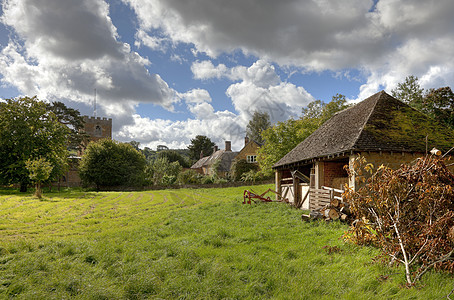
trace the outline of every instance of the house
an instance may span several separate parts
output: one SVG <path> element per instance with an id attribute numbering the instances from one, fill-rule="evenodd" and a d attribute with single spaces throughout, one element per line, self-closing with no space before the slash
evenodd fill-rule
<path id="1" fill-rule="evenodd" d="M 218 176 L 223 177 L 227 176 L 234 158 L 238 155 L 238 152 L 233 152 L 231 149 L 231 141 L 225 141 L 225 150 L 219 150 L 216 145 L 213 152 L 210 156 L 202 157 L 190 168 L 202 174 L 207 175 L 214 175 L 216 172 Z"/>
<path id="2" fill-rule="evenodd" d="M 235 160 L 239 160 L 243 159 L 247 161 L 249 163 L 257 164 L 257 151 L 262 145 L 259 143 L 253 140 L 251 140 L 247 137 L 245 137 L 245 143 L 244 147 L 243 147 L 235 158 Z"/>
<path id="3" fill-rule="evenodd" d="M 344 166 L 351 168 L 354 159 L 360 154 L 376 167 L 383 164 L 392 168 L 397 168 L 403 163 L 408 163 L 412 161 L 434 147 L 444 152 L 454 146 L 454 132 L 404 103 L 382 91 L 362 101 L 354 106 L 337 113 L 281 159 L 274 165 L 276 189 L 278 191 L 290 190 L 291 200 L 299 203 L 308 196 L 309 201 L 305 201 L 303 208 L 317 208 L 318 204 L 310 200 L 315 198 L 315 192 L 325 186 L 339 189 L 346 184 L 355 189 L 355 177 L 349 178 Z"/>

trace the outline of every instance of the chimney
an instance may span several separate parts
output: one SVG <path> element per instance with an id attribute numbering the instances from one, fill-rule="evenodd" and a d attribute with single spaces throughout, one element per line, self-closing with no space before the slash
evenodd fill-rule
<path id="1" fill-rule="evenodd" d="M 225 141 L 225 151 L 232 151 L 231 148 L 231 141 Z"/>
<path id="2" fill-rule="evenodd" d="M 218 151 L 218 147 L 216 144 L 213 149 L 213 154 Z"/>
<path id="3" fill-rule="evenodd" d="M 245 136 L 244 141 L 245 142 L 244 145 L 246 146 L 249 142 L 249 137 L 247 136 Z"/>
<path id="4" fill-rule="evenodd" d="M 202 159 L 204 157 L 203 152 L 202 150 L 200 153 L 200 159 Z"/>

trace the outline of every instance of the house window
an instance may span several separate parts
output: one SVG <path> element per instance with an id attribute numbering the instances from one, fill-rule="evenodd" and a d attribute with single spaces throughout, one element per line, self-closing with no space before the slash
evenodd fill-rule
<path id="1" fill-rule="evenodd" d="M 247 162 L 250 163 L 256 163 L 257 161 L 257 155 L 247 155 Z"/>

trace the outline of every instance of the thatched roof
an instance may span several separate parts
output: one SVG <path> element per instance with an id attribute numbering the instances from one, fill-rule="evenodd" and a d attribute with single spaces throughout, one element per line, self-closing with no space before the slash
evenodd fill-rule
<path id="1" fill-rule="evenodd" d="M 369 151 L 415 152 L 426 153 L 426 137 L 427 135 L 429 151 L 433 146 L 445 152 L 454 146 L 454 131 L 446 127 L 404 103 L 382 91 L 375 94 L 352 107 L 337 113 L 275 164 L 272 168 L 282 168 L 289 165 L 318 158 L 350 152 Z"/>

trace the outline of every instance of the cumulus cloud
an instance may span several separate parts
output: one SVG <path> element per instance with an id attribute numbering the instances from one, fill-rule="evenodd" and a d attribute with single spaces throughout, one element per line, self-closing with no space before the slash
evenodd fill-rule
<path id="1" fill-rule="evenodd" d="M 367 96 L 379 89 L 392 89 L 408 75 L 416 75 L 422 79 L 427 87 L 436 86 L 443 81 L 453 85 L 452 63 L 454 59 L 454 54 L 451 50 L 454 39 L 452 32 L 454 25 L 454 2 L 450 0 L 442 0 L 435 2 L 420 0 L 381 0 L 377 1 L 349 0 L 344 1 L 328 0 L 302 1 L 298 0 L 276 1 L 233 1 L 207 0 L 195 1 L 161 0 L 150 1 L 142 0 L 122 0 L 136 10 L 142 30 L 146 33 L 158 28 L 175 42 L 193 43 L 198 51 L 202 51 L 214 57 L 221 53 L 230 52 L 239 49 L 246 53 L 284 65 L 298 66 L 306 72 L 313 71 L 352 69 L 359 69 L 368 81 L 361 87 L 359 97 Z M 193 72 L 196 79 L 217 78 L 226 72 L 224 64 L 214 67 L 204 60 Z M 434 74 L 435 70 L 440 70 L 442 74 Z"/>
<path id="2" fill-rule="evenodd" d="M 135 107 L 138 103 L 145 102 L 160 105 L 170 110 L 177 99 L 176 94 L 159 75 L 149 73 L 146 67 L 150 64 L 148 60 L 131 51 L 129 45 L 118 41 L 118 34 L 109 16 L 109 7 L 103 0 L 4 0 L 2 22 L 14 30 L 15 34 L 7 46 L 3 48 L 0 60 L 0 71 L 3 83 L 15 86 L 22 94 L 37 95 L 42 99 L 69 99 L 83 103 L 92 102 L 94 89 L 97 89 L 97 100 L 108 115 L 116 115 L 120 121 L 131 122 Z"/>
<path id="3" fill-rule="evenodd" d="M 310 102 L 315 100 L 303 87 L 297 86 L 291 83 L 282 81 L 276 73 L 274 66 L 265 60 L 258 60 L 249 67 L 243 66 L 238 66 L 231 68 L 227 68 L 223 63 L 215 67 L 211 61 L 197 61 L 192 64 L 191 69 L 196 79 L 206 80 L 214 78 L 224 78 L 237 82 L 230 85 L 225 93 L 230 97 L 235 108 L 243 122 L 247 124 L 255 110 L 265 112 L 269 114 L 273 122 L 286 120 L 290 116 L 296 116 L 300 114 L 301 108 L 305 106 Z"/>
<path id="4" fill-rule="evenodd" d="M 131 136 L 137 141 L 141 143 L 141 147 L 149 147 L 154 149 L 159 145 L 165 144 L 170 148 L 185 148 L 190 144 L 190 140 L 197 135 L 206 135 L 222 149 L 225 141 L 231 141 L 233 151 L 239 151 L 243 146 L 245 131 L 245 125 L 238 116 L 228 111 L 220 111 L 214 112 L 210 104 L 204 103 L 194 105 L 194 115 L 198 115 L 202 111 L 207 109 L 205 117 L 200 119 L 190 118 L 184 121 L 179 121 L 173 122 L 169 120 L 156 119 L 152 119 L 135 114 L 133 117 L 134 121 L 131 125 L 124 126 L 119 133 L 119 137 L 125 140 L 131 140 Z"/>

